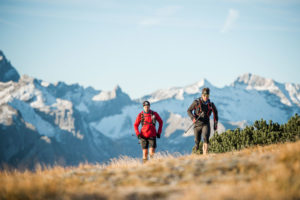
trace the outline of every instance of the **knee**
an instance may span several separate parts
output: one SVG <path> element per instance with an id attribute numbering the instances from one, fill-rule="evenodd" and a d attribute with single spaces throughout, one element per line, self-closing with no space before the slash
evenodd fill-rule
<path id="1" fill-rule="evenodd" d="M 155 149 L 153 148 L 151 148 L 150 151 L 150 155 L 154 154 L 155 153 Z"/>

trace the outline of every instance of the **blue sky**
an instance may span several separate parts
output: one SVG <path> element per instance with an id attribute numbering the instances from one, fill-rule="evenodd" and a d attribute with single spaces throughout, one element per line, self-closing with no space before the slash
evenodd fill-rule
<path id="1" fill-rule="evenodd" d="M 222 87 L 231 83 L 240 75 L 248 72 L 281 82 L 300 83 L 300 1 L 296 0 L 153 0 L 149 1 L 135 0 L 122 1 L 112 0 L 0 0 L 0 48 L 21 74 L 26 74 L 50 82 L 63 81 L 69 84 L 78 83 L 86 87 L 90 86 L 102 90 L 112 90 L 117 84 L 133 98 L 138 98 L 159 89 L 177 86 L 186 86 L 205 78 L 215 86 Z"/>

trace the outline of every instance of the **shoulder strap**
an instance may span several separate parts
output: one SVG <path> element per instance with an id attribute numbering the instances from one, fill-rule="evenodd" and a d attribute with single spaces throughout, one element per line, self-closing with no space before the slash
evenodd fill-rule
<path id="1" fill-rule="evenodd" d="M 156 118 L 154 112 L 155 114 L 155 112 L 151 110 L 151 115 L 152 123 L 155 127 L 156 123 Z"/>
<path id="2" fill-rule="evenodd" d="M 194 100 L 197 102 L 195 103 L 197 103 L 194 109 L 196 110 L 198 108 L 201 110 L 199 112 L 203 111 L 202 110 L 201 103 L 202 105 L 201 100 L 202 99 L 198 98 Z"/>
<path id="3" fill-rule="evenodd" d="M 151 117 L 153 126 L 154 125 L 156 124 L 156 119 L 154 113 L 154 111 L 150 110 L 151 112 Z M 140 122 L 143 127 L 145 123 L 144 124 L 145 121 L 144 114 L 143 110 L 141 113 L 141 122 Z"/>
<path id="4" fill-rule="evenodd" d="M 140 122 L 143 127 L 144 123 L 144 112 L 142 110 L 141 115 L 141 122 Z"/>
<path id="5" fill-rule="evenodd" d="M 206 105 L 208 105 L 208 111 L 212 110 L 212 102 L 210 102 Z"/>
<path id="6" fill-rule="evenodd" d="M 210 117 L 211 113 L 212 110 L 214 112 L 212 108 L 212 106 L 213 102 L 210 102 L 207 104 L 208 106 L 207 116 Z M 214 116 L 215 116 L 215 115 L 214 114 Z"/>

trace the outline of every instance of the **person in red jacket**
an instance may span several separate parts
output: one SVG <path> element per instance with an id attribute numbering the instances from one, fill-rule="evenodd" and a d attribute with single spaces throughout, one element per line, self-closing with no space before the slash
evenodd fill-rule
<path id="1" fill-rule="evenodd" d="M 162 130 L 163 122 L 161 118 L 158 113 L 151 110 L 150 109 L 150 102 L 148 101 L 144 101 L 143 104 L 143 109 L 145 110 L 138 114 L 138 115 L 134 124 L 134 128 L 143 150 L 143 163 L 145 163 L 148 159 L 148 149 L 149 147 L 150 154 L 150 158 L 154 158 L 153 157 L 155 153 L 155 149 L 157 146 L 156 141 L 156 137 L 160 138 Z M 156 121 L 158 121 L 159 125 L 158 131 L 156 131 Z M 139 126 L 141 123 L 141 129 L 139 132 Z"/>

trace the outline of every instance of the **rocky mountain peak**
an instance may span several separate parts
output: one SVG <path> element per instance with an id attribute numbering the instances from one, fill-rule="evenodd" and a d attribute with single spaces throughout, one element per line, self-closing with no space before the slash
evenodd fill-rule
<path id="1" fill-rule="evenodd" d="M 249 73 L 245 73 L 237 78 L 231 85 L 235 87 L 242 86 L 243 86 L 248 89 L 269 90 L 268 89 L 275 87 L 275 81 L 269 78 L 266 78 L 256 75 Z"/>
<path id="2" fill-rule="evenodd" d="M 121 96 L 128 96 L 128 95 L 124 93 L 119 85 L 117 85 L 117 87 L 116 85 L 112 91 L 102 91 L 97 95 L 93 97 L 93 100 L 96 101 L 106 101 L 114 99 Z"/>
<path id="3" fill-rule="evenodd" d="M 11 81 L 18 82 L 18 81 L 20 78 L 20 76 L 16 69 L 14 68 L 6 58 L 3 52 L 0 49 L 0 82 L 7 82 Z"/>

